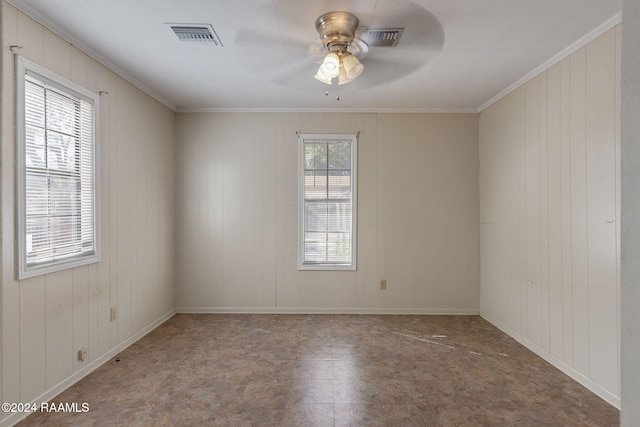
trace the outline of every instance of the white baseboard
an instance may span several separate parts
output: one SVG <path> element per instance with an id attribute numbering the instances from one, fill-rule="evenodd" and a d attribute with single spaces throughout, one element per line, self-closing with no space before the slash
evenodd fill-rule
<path id="1" fill-rule="evenodd" d="M 615 395 L 567 364 L 563 361 L 531 341 L 517 332 L 497 321 L 481 313 L 480 316 L 502 331 L 536 354 L 592 392 L 619 410 L 621 408 L 620 397 Z"/>
<path id="2" fill-rule="evenodd" d="M 39 405 L 44 402 L 48 402 L 68 388 L 85 377 L 121 352 L 156 328 L 170 318 L 176 314 L 176 310 L 171 310 L 149 325 L 89 363 L 40 395 L 29 403 Z M 0 421 L 0 426 L 5 427 L 11 427 L 27 417 L 30 413 L 12 413 Z"/>
<path id="3" fill-rule="evenodd" d="M 318 308 L 280 307 L 178 307 L 175 313 L 184 314 L 357 314 L 400 315 L 479 315 L 479 310 L 466 308 L 454 309 L 449 308 L 443 309 L 431 308 L 433 309 L 415 308 Z"/>

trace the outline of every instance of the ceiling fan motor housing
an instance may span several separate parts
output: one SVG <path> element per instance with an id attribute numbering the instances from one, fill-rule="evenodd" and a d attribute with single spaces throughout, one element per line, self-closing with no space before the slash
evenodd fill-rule
<path id="1" fill-rule="evenodd" d="M 325 13 L 316 20 L 316 29 L 320 36 L 321 42 L 331 51 L 339 51 L 344 53 L 349 45 L 353 42 L 359 21 L 357 17 L 347 12 L 341 11 Z"/>

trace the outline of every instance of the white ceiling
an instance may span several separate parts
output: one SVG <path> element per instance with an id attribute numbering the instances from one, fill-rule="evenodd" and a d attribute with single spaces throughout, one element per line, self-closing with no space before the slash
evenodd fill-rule
<path id="1" fill-rule="evenodd" d="M 176 111 L 254 109 L 261 110 L 476 111 L 525 76 L 599 28 L 605 28 L 620 19 L 621 0 L 264 0 L 9 0 L 15 5 L 125 77 Z M 365 70 L 356 81 L 339 87 L 341 101 L 336 101 L 336 86 L 326 86 L 313 78 L 318 65 L 307 57 L 307 47 L 319 39 L 314 25 L 317 17 L 332 10 L 346 10 L 358 16 L 362 27 L 405 27 L 402 39 L 396 48 L 372 47 L 363 62 Z M 220 48 L 180 42 L 166 23 L 203 23 L 212 25 L 224 46 Z"/>

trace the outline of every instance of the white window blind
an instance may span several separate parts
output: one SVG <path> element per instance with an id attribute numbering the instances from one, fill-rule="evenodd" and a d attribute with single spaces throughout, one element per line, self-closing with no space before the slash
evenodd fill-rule
<path id="1" fill-rule="evenodd" d="M 355 135 L 326 135 L 300 134 L 299 139 L 300 148 L 299 193 L 299 234 L 298 269 L 356 269 L 355 251 L 356 211 L 356 158 L 357 148 Z"/>
<path id="2" fill-rule="evenodd" d="M 20 266 L 19 277 L 23 278 L 97 261 L 99 257 L 98 248 L 96 193 L 96 121 L 97 95 L 35 65 L 20 57 L 18 102 L 19 156 L 19 220 Z"/>

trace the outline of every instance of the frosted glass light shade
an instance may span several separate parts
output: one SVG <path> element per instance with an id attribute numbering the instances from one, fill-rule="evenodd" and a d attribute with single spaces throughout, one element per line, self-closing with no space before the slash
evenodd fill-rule
<path id="1" fill-rule="evenodd" d="M 318 70 L 318 71 L 314 77 L 314 78 L 323 83 L 330 85 L 332 81 L 332 79 L 324 74 L 322 68 L 322 64 Z"/>
<path id="2" fill-rule="evenodd" d="M 338 79 L 338 84 L 341 85 L 351 82 L 353 80 L 348 78 L 345 70 L 344 67 L 341 67 L 339 72 Z"/>
<path id="3" fill-rule="evenodd" d="M 364 65 L 360 63 L 356 57 L 350 54 L 343 56 L 342 62 L 345 70 L 347 80 L 352 80 L 358 77 L 362 73 L 364 69 Z"/>
<path id="4" fill-rule="evenodd" d="M 322 64 L 320 68 L 323 74 L 327 77 L 332 78 L 337 77 L 339 73 L 340 63 L 340 59 L 336 53 L 331 52 L 326 55 Z"/>

